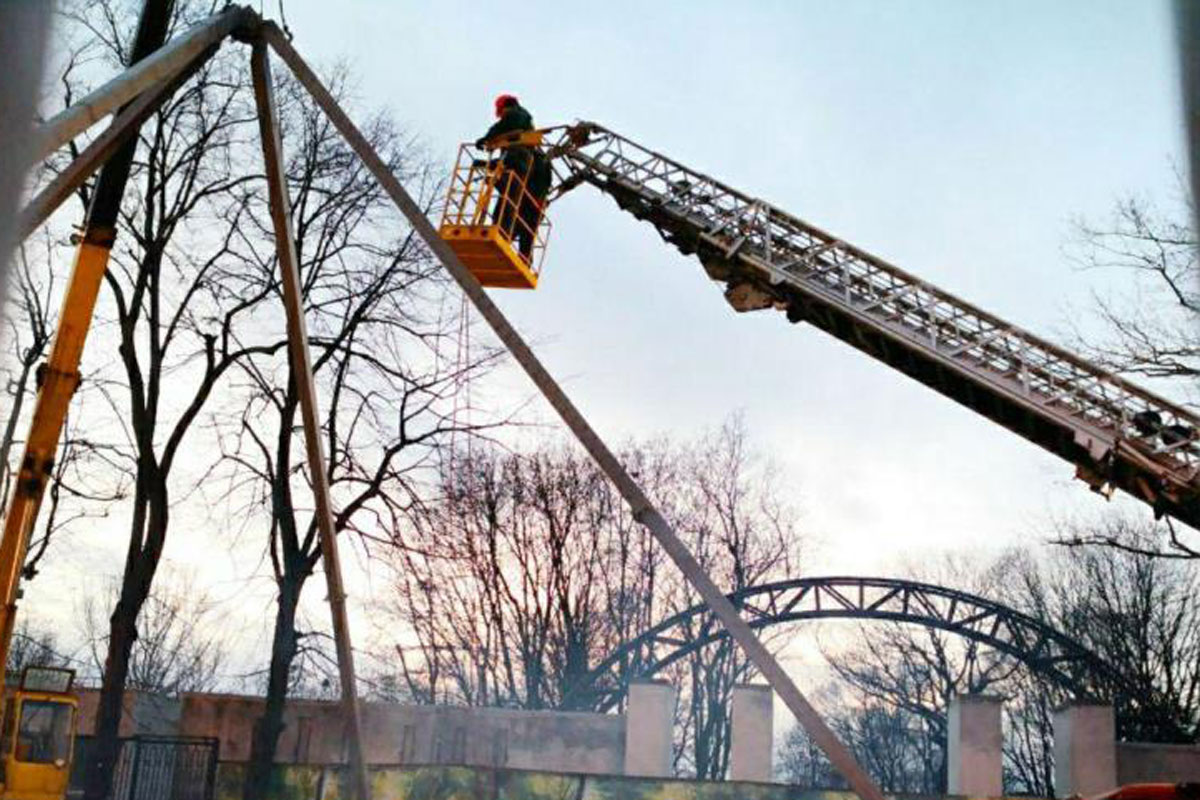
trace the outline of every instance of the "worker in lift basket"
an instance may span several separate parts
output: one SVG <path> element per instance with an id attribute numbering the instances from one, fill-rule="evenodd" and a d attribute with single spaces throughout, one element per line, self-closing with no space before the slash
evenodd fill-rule
<path id="1" fill-rule="evenodd" d="M 533 246 L 545 199 L 551 185 L 551 172 L 549 162 L 538 149 L 525 146 L 513 146 L 505 150 L 502 162 L 504 170 L 497 183 L 499 200 L 493 212 L 493 222 L 517 242 L 521 255 L 528 263 L 531 259 Z M 482 148 L 490 141 L 505 134 L 534 130 L 532 116 L 512 94 L 502 94 L 496 98 L 494 107 L 497 120 L 474 145 Z M 526 192 L 521 192 L 521 180 L 525 180 Z"/>

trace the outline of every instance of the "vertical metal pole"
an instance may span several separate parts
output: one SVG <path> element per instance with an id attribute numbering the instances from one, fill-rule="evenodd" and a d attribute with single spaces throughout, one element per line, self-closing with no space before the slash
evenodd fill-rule
<path id="1" fill-rule="evenodd" d="M 0 277 L 0 304 L 5 296 L 5 280 L 9 267 L 11 254 L 16 246 L 16 230 L 17 204 L 22 195 L 28 168 L 35 152 L 33 118 L 43 67 L 44 49 L 54 4 L 45 0 L 4 0 L 0 5 Z"/>
<path id="2" fill-rule="evenodd" d="M 1174 0 L 1176 38 L 1179 62 L 1182 112 L 1185 126 L 1185 140 L 1189 169 L 1190 198 L 1193 215 L 1193 230 L 1200 235 L 1200 151 L 1200 60 L 1200 3 L 1195 0 Z"/>
<path id="3" fill-rule="evenodd" d="M 357 699 L 354 662 L 346 613 L 345 598 L 329 491 L 326 460 L 321 437 L 321 428 L 303 310 L 303 301 L 279 129 L 266 43 L 260 39 L 253 43 L 252 72 L 270 199 L 270 204 L 286 309 L 290 356 L 302 413 L 308 463 L 315 499 L 315 510 L 337 653 L 343 709 L 349 740 L 351 769 L 355 795 L 360 800 L 369 800 L 369 788 L 361 737 L 361 718 Z"/>
<path id="4" fill-rule="evenodd" d="M 559 415 L 625 499 L 637 521 L 646 526 L 752 662 L 847 781 L 864 800 L 884 800 L 884 795 L 828 726 L 685 545 L 676 533 L 593 429 L 476 280 L 433 227 L 419 207 L 308 66 L 273 23 L 265 23 L 262 33 L 327 115 L 457 283 Z"/>

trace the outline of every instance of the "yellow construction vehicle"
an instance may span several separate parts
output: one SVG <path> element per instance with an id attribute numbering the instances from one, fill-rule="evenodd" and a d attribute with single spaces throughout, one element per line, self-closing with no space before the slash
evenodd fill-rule
<path id="1" fill-rule="evenodd" d="M 19 687 L 6 702 L 0 738 L 0 800 L 62 800 L 67 791 L 78 719 L 78 700 L 71 692 L 74 676 L 74 670 L 47 667 L 27 667 L 23 673 Z"/>

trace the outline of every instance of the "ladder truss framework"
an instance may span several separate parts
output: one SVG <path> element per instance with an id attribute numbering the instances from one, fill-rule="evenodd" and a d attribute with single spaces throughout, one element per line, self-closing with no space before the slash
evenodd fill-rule
<path id="1" fill-rule="evenodd" d="M 754 199 L 591 122 L 561 129 L 551 147 L 565 189 L 586 181 L 614 198 L 623 209 L 653 224 L 664 238 L 686 254 L 699 256 L 711 278 L 727 283 L 726 299 L 739 311 L 775 308 L 786 311 L 791 322 L 807 321 L 1075 464 L 1078 476 L 1106 495 L 1117 487 L 1188 524 L 1200 529 L 1200 421 L 1186 410 L 919 279 L 759 199 Z"/>

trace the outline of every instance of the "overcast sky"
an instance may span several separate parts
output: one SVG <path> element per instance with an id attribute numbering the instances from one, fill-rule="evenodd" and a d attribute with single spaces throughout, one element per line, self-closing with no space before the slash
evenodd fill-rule
<path id="1" fill-rule="evenodd" d="M 1130 192 L 1166 199 L 1175 192 L 1173 163 L 1182 151 L 1167 3 L 859 2 L 517 4 L 352 2 L 331 13 L 326 3 L 287 0 L 284 9 L 300 50 L 319 64 L 345 57 L 359 72 L 364 105 L 388 104 L 444 158 L 490 123 L 491 98 L 502 90 L 518 94 L 541 126 L 588 118 L 776 205 L 1035 332 L 1060 339 L 1073 307 L 1087 307 L 1092 289 L 1108 290 L 1102 275 L 1080 273 L 1064 254 L 1074 216 L 1104 219 L 1116 198 Z M 612 202 L 585 187 L 552 208 L 554 231 L 542 287 L 533 294 L 505 293 L 500 300 L 602 434 L 614 438 L 663 432 L 689 435 L 740 408 L 761 445 L 785 462 L 812 527 L 834 540 L 823 569 L 881 570 L 897 552 L 927 547 L 994 544 L 1036 529 L 1049 515 L 1098 504 L 1066 464 L 815 329 L 789 326 L 778 312 L 735 315 L 697 263 L 663 245 L 652 228 L 620 212 Z"/>
<path id="2" fill-rule="evenodd" d="M 1166 2 L 715 2 L 499 3 L 285 0 L 284 10 L 298 50 L 317 66 L 346 60 L 359 76 L 358 108 L 388 107 L 447 164 L 460 141 L 476 138 L 490 122 L 494 95 L 515 92 L 542 126 L 588 118 L 788 211 L 1038 334 L 1061 340 L 1075 309 L 1086 308 L 1092 291 L 1120 290 L 1107 276 L 1079 272 L 1064 253 L 1074 216 L 1104 220 L 1116 199 L 1130 192 L 1166 203 L 1175 195 L 1174 163 L 1183 161 L 1169 14 Z M 826 543 L 808 571 L 871 574 L 892 571 L 900 560 L 947 548 L 995 548 L 1044 536 L 1049 519 L 1096 510 L 1102 502 L 1071 477 L 1074 468 L 817 330 L 789 325 L 779 312 L 737 315 L 698 264 L 661 243 L 656 233 L 586 186 L 550 209 L 555 231 L 538 292 L 494 294 L 603 436 L 613 440 L 667 433 L 687 438 L 741 410 L 758 447 L 781 461 L 810 530 Z M 30 592 L 67 608 L 61 589 L 70 570 L 96 573 L 97 544 L 72 549 L 55 579 L 34 581 Z M 204 575 L 233 603 L 252 567 L 216 560 Z M 167 557 L 187 566 L 200 542 L 172 534 Z M 533 387 L 510 375 L 502 391 L 530 397 Z M 318 604 L 325 594 L 315 581 L 309 594 Z"/>

